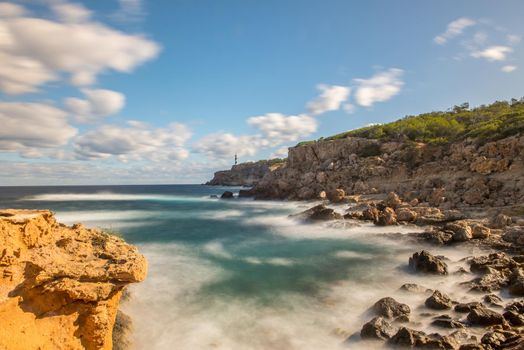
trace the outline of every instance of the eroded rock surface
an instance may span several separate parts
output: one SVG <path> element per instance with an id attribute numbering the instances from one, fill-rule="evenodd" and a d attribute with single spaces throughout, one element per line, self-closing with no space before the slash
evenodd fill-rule
<path id="1" fill-rule="evenodd" d="M 39 349 L 111 349 L 113 328 L 122 291 L 126 285 L 142 281 L 146 276 L 147 266 L 145 258 L 136 249 L 119 238 L 96 230 L 87 229 L 78 224 L 70 227 L 57 223 L 52 213 L 48 211 L 24 210 L 1 210 L 0 215 L 0 349 L 18 350 Z"/>

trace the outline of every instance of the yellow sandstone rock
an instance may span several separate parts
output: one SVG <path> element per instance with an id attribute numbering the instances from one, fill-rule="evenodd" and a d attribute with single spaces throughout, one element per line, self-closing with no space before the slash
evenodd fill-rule
<path id="1" fill-rule="evenodd" d="M 112 332 L 122 290 L 126 285 L 144 280 L 147 270 L 146 260 L 135 247 L 114 236 L 78 225 L 70 227 L 57 223 L 51 212 L 39 210 L 0 210 L 0 350 L 93 349 L 112 349 Z"/>

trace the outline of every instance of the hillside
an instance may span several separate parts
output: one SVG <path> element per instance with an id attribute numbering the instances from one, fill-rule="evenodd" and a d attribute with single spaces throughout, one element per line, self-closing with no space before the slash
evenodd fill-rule
<path id="1" fill-rule="evenodd" d="M 518 100 L 500 101 L 470 109 L 467 103 L 454 107 L 447 111 L 441 111 L 426 113 L 414 116 L 407 116 L 399 120 L 389 123 L 369 126 L 345 132 L 318 140 L 319 141 L 327 141 L 341 139 L 348 137 L 356 137 L 386 141 L 409 141 L 438 144 L 460 141 L 469 138 L 475 138 L 483 142 L 497 140 L 520 133 L 524 131 L 524 98 Z M 308 141 L 297 144 L 302 145 L 309 144 L 316 141 Z"/>

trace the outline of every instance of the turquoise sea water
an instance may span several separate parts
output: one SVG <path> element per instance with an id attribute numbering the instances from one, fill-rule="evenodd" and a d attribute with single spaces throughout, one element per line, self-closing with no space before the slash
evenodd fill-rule
<path id="1" fill-rule="evenodd" d="M 212 199 L 209 195 L 222 193 L 226 188 L 191 185 L 152 186 L 40 187 L 0 188 L 0 207 L 47 208 L 55 211 L 59 220 L 68 224 L 82 222 L 88 226 L 118 231 L 128 241 L 139 246 L 149 261 L 149 275 L 145 282 L 132 287 L 133 299 L 122 307 L 133 318 L 135 326 L 134 339 L 137 349 L 326 349 L 345 348 L 344 338 L 359 329 L 366 317 L 365 310 L 382 296 L 389 295 L 403 283 L 414 280 L 403 268 L 414 247 L 406 245 L 403 240 L 383 237 L 384 232 L 408 232 L 405 228 L 378 228 L 368 224 L 345 223 L 306 224 L 290 219 L 288 215 L 309 208 L 313 203 L 277 202 Z"/>

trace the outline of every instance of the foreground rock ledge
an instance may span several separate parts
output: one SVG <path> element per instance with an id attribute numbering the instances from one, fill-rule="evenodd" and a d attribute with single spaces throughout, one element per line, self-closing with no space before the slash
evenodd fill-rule
<path id="1" fill-rule="evenodd" d="M 112 332 L 120 298 L 124 287 L 130 283 L 140 282 L 146 277 L 147 265 L 145 258 L 138 252 L 137 248 L 128 244 L 121 239 L 97 230 L 87 229 L 78 224 L 70 227 L 57 223 L 51 212 L 42 210 L 0 210 L 0 349 L 112 349 Z"/>

